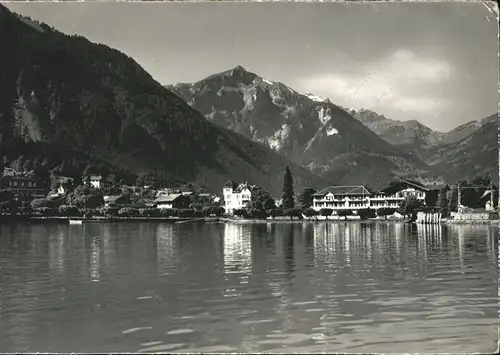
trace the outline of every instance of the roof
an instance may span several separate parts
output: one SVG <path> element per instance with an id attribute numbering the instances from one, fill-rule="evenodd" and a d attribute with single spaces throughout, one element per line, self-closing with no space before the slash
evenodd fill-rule
<path id="1" fill-rule="evenodd" d="M 449 188 L 449 185 L 444 183 L 435 183 L 433 184 L 428 184 L 424 185 L 426 189 L 431 190 L 439 190 L 446 187 L 447 188 Z"/>
<path id="2" fill-rule="evenodd" d="M 247 190 L 251 191 L 257 187 L 254 185 L 248 185 L 250 184 L 246 183 L 247 182 L 239 184 L 234 190 L 233 193 L 239 193 L 243 191 L 245 189 L 249 189 Z"/>
<path id="3" fill-rule="evenodd" d="M 3 176 L 5 177 L 9 177 L 13 179 L 34 179 L 37 177 L 36 176 L 33 171 L 21 172 L 17 172 L 13 170 L 5 170 Z"/>
<path id="4" fill-rule="evenodd" d="M 198 196 L 203 197 L 209 197 L 212 195 L 209 193 L 201 193 L 199 194 L 198 195 Z"/>
<path id="5" fill-rule="evenodd" d="M 101 180 L 102 178 L 102 176 L 100 175 L 90 175 L 90 179 L 93 180 Z"/>
<path id="6" fill-rule="evenodd" d="M 363 185 L 360 185 L 356 186 L 332 186 L 319 191 L 312 196 L 318 196 L 316 197 L 324 196 L 329 193 L 331 193 L 335 195 L 369 195 L 371 194 L 366 187 L 362 186 Z"/>
<path id="7" fill-rule="evenodd" d="M 73 182 L 74 180 L 74 178 L 65 176 L 57 176 L 56 179 L 57 182 L 62 183 Z"/>
<path id="8" fill-rule="evenodd" d="M 179 197 L 183 195 L 179 194 L 171 194 L 169 195 L 165 195 L 157 197 L 155 200 L 156 203 L 160 202 L 169 203 L 167 202 L 172 202 L 178 198 Z"/>
<path id="9" fill-rule="evenodd" d="M 251 185 L 247 182 L 242 183 L 238 184 L 234 183 L 234 185 L 230 185 L 234 182 L 230 182 L 223 185 L 223 188 L 231 188 L 233 189 L 233 193 L 239 193 L 243 190 L 245 189 L 249 189 L 251 191 L 253 190 L 258 187 L 255 185 Z"/>
<path id="10" fill-rule="evenodd" d="M 423 185 L 415 181 L 407 180 L 402 180 L 400 181 L 394 181 L 390 182 L 388 187 L 384 188 L 381 192 L 387 194 L 391 194 L 393 193 L 401 190 L 401 186 L 408 186 L 421 190 L 428 191 L 430 190 Z"/>
<path id="11" fill-rule="evenodd" d="M 113 196 L 104 196 L 103 198 L 105 202 L 115 202 L 121 198 L 125 196 L 122 195 L 117 195 Z"/>

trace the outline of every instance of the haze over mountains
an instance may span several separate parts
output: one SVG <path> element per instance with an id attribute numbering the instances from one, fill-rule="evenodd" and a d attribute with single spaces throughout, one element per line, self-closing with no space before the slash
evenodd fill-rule
<path id="1" fill-rule="evenodd" d="M 216 74 L 192 84 L 183 83 L 166 86 L 175 92 L 210 121 L 244 135 L 281 153 L 326 179 L 339 184 L 366 184 L 377 188 L 396 176 L 412 178 L 426 182 L 436 182 L 443 178 L 450 183 L 473 174 L 486 174 L 496 170 L 496 160 L 492 162 L 490 152 L 496 149 L 496 139 L 492 135 L 496 134 L 496 118 L 472 122 L 461 126 L 447 133 L 436 132 L 417 121 L 402 122 L 390 119 L 369 110 L 356 111 L 339 107 L 328 100 L 309 93 L 301 94 L 282 83 L 268 80 L 239 66 L 224 72 Z M 485 125 L 494 130 L 482 138 L 487 148 L 480 150 L 468 146 L 481 138 L 471 139 L 472 134 L 481 137 Z M 454 156 L 469 150 L 473 151 L 466 160 Z M 474 160 L 478 162 L 473 170 L 469 162 Z M 497 174 L 491 174 L 497 179 Z"/>
<path id="2" fill-rule="evenodd" d="M 65 35 L 48 26 L 17 15 L 0 4 L 0 52 L 2 56 L 2 76 L 0 82 L 0 153 L 14 159 L 23 153 L 28 159 L 44 158 L 52 169 L 63 162 L 72 164 L 72 170 L 82 171 L 88 162 L 104 164 L 112 170 L 132 175 L 147 172 L 154 172 L 172 181 L 196 182 L 217 192 L 228 179 L 247 180 L 260 185 L 274 194 L 279 194 L 283 171 L 289 164 L 298 188 L 325 184 L 308 170 L 295 164 L 276 152 L 209 121 L 179 98 L 157 82 L 131 58 L 118 51 L 101 44 L 95 44 L 82 37 Z"/>

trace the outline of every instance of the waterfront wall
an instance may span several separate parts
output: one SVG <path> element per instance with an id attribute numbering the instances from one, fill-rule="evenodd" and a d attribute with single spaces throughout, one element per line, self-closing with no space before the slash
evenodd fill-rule
<path id="1" fill-rule="evenodd" d="M 452 212 L 451 215 L 452 219 L 456 221 L 481 221 L 498 220 L 498 215 L 495 213 L 464 213 Z"/>

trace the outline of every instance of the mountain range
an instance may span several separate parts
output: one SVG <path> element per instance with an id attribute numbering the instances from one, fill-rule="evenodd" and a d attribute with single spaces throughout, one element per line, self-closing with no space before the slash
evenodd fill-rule
<path id="1" fill-rule="evenodd" d="M 436 180 L 428 170 L 426 165 L 418 158 L 390 144 L 353 117 L 350 113 L 328 100 L 309 94 L 301 94 L 282 83 L 265 79 L 245 69 L 241 65 L 229 70 L 211 76 L 192 84 L 182 83 L 165 87 L 176 93 L 193 108 L 204 115 L 209 121 L 243 135 L 272 149 L 310 170 L 324 179 L 339 184 L 362 184 L 377 188 L 383 187 L 396 176 Z"/>
<path id="2" fill-rule="evenodd" d="M 337 184 L 364 184 L 376 190 L 397 177 L 411 178 L 424 183 L 451 181 L 490 172 L 497 181 L 497 115 L 458 127 L 450 133 L 438 133 L 415 121 L 401 122 L 389 119 L 368 110 L 353 111 L 311 94 L 301 94 L 284 84 L 265 79 L 239 66 L 210 76 L 195 83 L 163 86 L 159 83 L 130 57 L 103 44 L 95 44 L 80 36 L 66 35 L 45 24 L 17 15 L 0 4 L 0 50 L 3 66 L 0 79 L 0 154 L 14 160 L 21 154 L 30 159 L 41 158 L 52 168 L 71 165 L 74 171 L 82 171 L 90 162 L 131 178 L 151 171 L 170 183 L 191 183 L 216 191 L 229 179 L 245 181 L 261 186 L 276 196 L 280 195 L 283 171 L 287 165 L 291 168 L 297 191 L 303 187 L 320 187 Z"/>
<path id="3" fill-rule="evenodd" d="M 337 106 L 329 100 L 309 93 L 301 94 L 281 82 L 271 81 L 245 69 L 241 65 L 229 70 L 212 75 L 195 83 L 182 83 L 165 86 L 176 93 L 210 121 L 246 136 L 275 150 L 327 180 L 340 184 L 364 184 L 377 188 L 395 177 L 413 178 L 424 183 L 443 182 L 453 183 L 462 178 L 466 179 L 489 174 L 498 181 L 496 158 L 491 160 L 497 148 L 496 132 L 497 122 L 496 115 L 462 125 L 447 133 L 437 132 L 415 120 L 400 122 L 368 110 L 354 110 Z"/>
<path id="4" fill-rule="evenodd" d="M 304 186 L 321 186 L 326 183 L 307 170 L 277 152 L 205 119 L 202 115 L 156 81 L 130 57 L 103 44 L 95 44 L 80 36 L 66 35 L 47 25 L 13 13 L 0 4 L 0 51 L 2 58 L 0 87 L 0 152 L 12 160 L 22 154 L 31 159 L 43 159 L 52 169 L 63 161 L 71 161 L 81 171 L 88 162 L 100 163 L 112 170 L 133 176 L 151 171 L 173 182 L 192 182 L 215 191 L 230 179 L 248 181 L 261 186 L 276 195 L 280 194 L 283 173 L 286 166 L 290 166 L 298 189 Z"/>
<path id="5" fill-rule="evenodd" d="M 418 156 L 425 161 L 431 156 L 435 147 L 458 143 L 463 139 L 478 131 L 482 126 L 488 122 L 489 117 L 478 121 L 472 121 L 465 124 L 461 125 L 450 131 L 445 133 L 435 131 L 419 122 L 415 120 L 403 121 L 399 121 L 387 118 L 383 115 L 378 114 L 372 111 L 363 109 L 359 110 L 346 109 L 349 113 L 382 138 L 391 144 Z"/>
<path id="6" fill-rule="evenodd" d="M 494 114 L 482 119 L 471 121 L 461 125 L 446 133 L 435 131 L 415 120 L 401 122 L 396 120 L 389 119 L 384 116 L 368 110 L 348 110 L 350 114 L 385 140 L 393 145 L 418 157 L 426 163 L 435 174 L 442 176 L 444 180 L 453 182 L 462 179 L 472 179 L 479 175 L 485 176 L 491 175 L 494 180 L 498 182 L 498 159 L 497 155 L 498 145 L 498 114 Z"/>

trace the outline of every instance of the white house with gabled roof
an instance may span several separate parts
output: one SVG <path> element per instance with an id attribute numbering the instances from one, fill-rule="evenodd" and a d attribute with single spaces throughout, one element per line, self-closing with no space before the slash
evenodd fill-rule
<path id="1" fill-rule="evenodd" d="M 251 200 L 251 191 L 255 186 L 250 185 L 246 182 L 238 185 L 235 183 L 229 183 L 223 186 L 223 192 L 224 204 L 223 206 L 227 214 L 233 214 L 235 210 L 240 209 L 247 207 Z"/>

